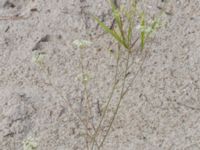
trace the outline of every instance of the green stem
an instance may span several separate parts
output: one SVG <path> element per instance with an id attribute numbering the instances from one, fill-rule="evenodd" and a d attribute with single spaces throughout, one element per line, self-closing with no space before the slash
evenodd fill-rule
<path id="1" fill-rule="evenodd" d="M 125 80 L 126 82 L 126 76 L 127 78 L 126 74 L 128 73 L 129 60 L 130 56 L 130 50 L 128 53 L 127 60 L 125 68 L 124 78 L 123 79 L 121 92 L 119 101 L 117 105 L 116 109 L 114 113 L 114 115 L 111 121 L 111 123 L 110 123 L 107 131 L 106 134 L 103 139 L 99 146 L 100 147 L 102 147 L 106 139 L 106 137 L 107 137 L 110 130 L 115 119 L 117 114 L 120 107 L 120 105 L 123 99 L 124 94 L 125 82 L 126 84 Z"/>
<path id="2" fill-rule="evenodd" d="M 84 94 L 84 100 L 85 100 L 87 104 L 86 105 L 87 109 L 86 107 L 87 111 L 86 109 L 86 117 L 87 119 L 86 118 L 87 123 L 86 123 L 88 127 L 90 121 L 90 117 L 92 114 L 91 107 L 91 103 L 88 97 L 87 82 L 89 81 L 85 81 L 86 75 L 83 63 L 83 53 L 81 49 L 80 51 L 80 63 L 82 74 L 82 81 L 84 88 L 83 90 Z"/>
<path id="3" fill-rule="evenodd" d="M 116 69 L 115 73 L 114 82 L 110 95 L 109 95 L 107 103 L 103 112 L 102 117 L 99 123 L 93 136 L 92 145 L 92 150 L 93 150 L 94 146 L 94 142 L 96 138 L 98 135 L 98 133 L 100 129 L 102 123 L 104 119 L 108 109 L 108 107 L 111 101 L 115 90 L 118 83 L 117 77 L 118 73 L 119 63 L 120 56 L 118 55 L 117 58 L 116 65 Z M 118 54 L 119 54 L 120 49 L 120 45 L 118 48 Z"/>
<path id="4" fill-rule="evenodd" d="M 73 113 L 80 121 L 86 129 L 87 133 L 87 137 L 88 135 L 91 139 L 92 137 L 92 136 L 90 132 L 89 132 L 87 128 L 87 124 L 85 122 L 80 116 L 80 115 L 76 113 L 76 112 L 73 108 L 71 102 L 67 99 L 69 106 L 69 107 Z M 61 91 L 54 86 L 50 78 L 48 73 L 47 72 L 47 76 L 49 83 L 49 84 L 57 93 L 61 98 L 63 101 L 66 101 L 66 99 L 63 95 Z"/>

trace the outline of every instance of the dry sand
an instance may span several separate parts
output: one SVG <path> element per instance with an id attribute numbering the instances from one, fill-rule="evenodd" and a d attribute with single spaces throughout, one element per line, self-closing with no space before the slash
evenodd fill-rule
<path id="1" fill-rule="evenodd" d="M 31 136 L 38 144 L 37 150 L 82 150 L 86 149 L 84 139 L 81 135 L 83 128 L 77 119 L 72 115 L 67 102 L 61 99 L 55 90 L 48 85 L 46 76 L 32 61 L 33 50 L 46 53 L 45 62 L 49 67 L 51 73 L 50 77 L 52 81 L 74 105 L 79 111 L 79 105 L 82 95 L 82 87 L 80 81 L 77 79 L 80 74 L 79 59 L 80 51 L 76 49 L 72 46 L 72 42 L 77 39 L 90 39 L 93 43 L 92 48 L 85 49 L 84 60 L 92 77 L 90 84 L 90 97 L 93 101 L 95 110 L 97 101 L 103 102 L 108 93 L 114 71 L 114 58 L 108 53 L 107 48 L 111 40 L 110 36 L 106 35 L 99 36 L 102 32 L 101 28 L 96 29 L 96 23 L 88 16 L 91 14 L 104 18 L 107 23 L 111 23 L 110 10 L 105 0 L 0 0 L 0 150 L 22 150 L 22 141 Z M 126 96 L 111 132 L 103 148 L 105 150 L 200 150 L 200 0 L 172 0 L 167 3 L 166 13 L 163 17 L 166 24 L 156 34 L 152 41 L 148 43 L 145 49 L 148 50 L 148 57 L 130 91 Z M 147 1 L 144 5 L 152 12 L 158 11 L 158 7 L 163 5 L 160 0 Z M 134 73 L 130 74 L 131 79 Z"/>

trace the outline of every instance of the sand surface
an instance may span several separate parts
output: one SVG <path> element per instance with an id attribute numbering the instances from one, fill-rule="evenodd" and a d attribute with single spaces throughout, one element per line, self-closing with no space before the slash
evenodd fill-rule
<path id="1" fill-rule="evenodd" d="M 83 61 L 91 77 L 89 84 L 90 94 L 93 104 L 94 120 L 98 121 L 97 103 L 104 104 L 104 99 L 108 96 L 114 73 L 113 67 L 115 60 L 113 55 L 109 53 L 107 49 L 110 44 L 115 47 L 109 35 L 102 35 L 103 32 L 91 18 L 90 14 L 103 18 L 109 25 L 112 21 L 110 9 L 105 0 L 0 0 L 0 150 L 23 150 L 23 142 L 30 137 L 37 143 L 37 150 L 86 150 L 85 141 L 82 135 L 84 129 L 80 123 L 69 108 L 68 99 L 76 110 L 81 116 L 81 101 L 83 94 L 83 87 L 79 79 L 81 72 L 79 61 L 81 52 L 73 46 L 72 42 L 77 39 L 86 39 L 92 41 L 92 46 L 84 50 L 84 57 Z M 149 52 L 147 58 L 130 90 L 125 97 L 111 131 L 102 149 L 107 150 L 200 150 L 200 144 L 200 0 L 172 0 L 167 3 L 166 11 L 163 17 L 165 24 L 156 34 L 154 38 L 146 45 L 145 50 Z M 68 100 L 63 100 L 56 91 L 49 85 L 47 76 L 32 62 L 33 52 L 40 52 L 45 53 L 45 64 L 49 67 L 50 79 L 54 85 Z M 160 0 L 147 0 L 143 5 L 152 13 L 158 11 L 164 2 Z M 129 79 L 133 78 L 142 56 L 138 56 L 136 63 L 130 70 Z M 118 3 L 126 3 L 122 0 Z"/>

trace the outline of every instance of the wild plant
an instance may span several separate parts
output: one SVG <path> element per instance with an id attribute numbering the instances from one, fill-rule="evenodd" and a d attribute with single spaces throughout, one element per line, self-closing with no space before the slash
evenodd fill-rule
<path id="1" fill-rule="evenodd" d="M 86 40 L 76 40 L 72 43 L 79 48 L 80 52 L 80 63 L 82 75 L 81 74 L 81 79 L 84 89 L 84 100 L 86 104 L 85 110 L 84 116 L 82 116 L 76 112 L 73 108 L 71 102 L 63 96 L 59 89 L 54 86 L 48 76 L 49 83 L 60 96 L 63 100 L 67 100 L 70 108 L 75 115 L 83 125 L 85 130 L 85 134 L 84 135 L 86 143 L 86 149 L 89 150 L 98 149 L 98 150 L 102 149 L 112 127 L 120 108 L 122 102 L 125 98 L 125 95 L 129 92 L 130 88 L 133 84 L 146 58 L 145 45 L 147 41 L 160 25 L 160 21 L 157 17 L 151 20 L 150 21 L 146 19 L 147 14 L 140 8 L 138 8 L 138 4 L 136 0 L 128 0 L 128 6 L 121 5 L 118 7 L 113 1 L 109 0 L 107 1 L 111 7 L 113 19 L 113 22 L 111 26 L 108 26 L 98 18 L 92 15 L 93 18 L 104 31 L 105 32 L 110 35 L 117 45 L 117 49 L 115 51 L 116 56 L 115 63 L 115 73 L 113 78 L 113 82 L 111 86 L 111 90 L 105 104 L 102 104 L 102 114 L 99 119 L 99 123 L 95 124 L 91 121 L 90 117 L 94 115 L 92 110 L 92 101 L 88 98 L 89 88 L 88 84 L 90 77 L 85 68 L 83 64 L 84 53 L 82 50 L 86 47 L 90 46 L 92 43 Z M 128 77 L 131 76 L 131 67 L 135 61 L 132 61 L 133 55 L 137 55 L 137 52 L 144 53 L 144 57 L 141 61 L 141 64 L 139 68 L 136 73 L 132 75 L 132 79 L 127 81 Z M 115 99 L 116 106 L 113 111 L 112 117 L 108 119 L 107 116 L 109 108 L 111 105 L 113 100 L 114 94 L 119 94 L 118 99 Z M 44 56 L 36 54 L 34 60 L 34 61 L 43 66 L 42 60 Z M 102 131 L 106 123 L 108 126 Z M 134 56 L 135 59 L 138 56 Z M 107 120 L 111 120 L 108 123 Z"/>
<path id="2" fill-rule="evenodd" d="M 130 58 L 135 51 L 143 51 L 144 47 L 145 47 L 145 43 L 152 33 L 154 33 L 159 26 L 160 22 L 158 18 L 154 19 L 149 24 L 145 18 L 145 12 L 138 10 L 136 1 L 132 0 L 129 6 L 131 7 L 125 8 L 122 4 L 119 8 L 111 1 L 109 1 L 112 10 L 112 14 L 114 19 L 114 26 L 109 27 L 104 23 L 100 21 L 96 16 L 94 18 L 101 28 L 107 33 L 111 35 L 118 45 L 117 53 L 116 66 L 116 70 L 113 83 L 111 92 L 106 103 L 103 111 L 102 116 L 93 135 L 91 149 L 94 149 L 95 143 L 99 134 L 103 121 L 104 120 L 115 91 L 117 86 L 121 80 L 121 88 L 118 101 L 112 117 L 105 134 L 102 138 L 98 145 L 96 145 L 98 149 L 102 148 L 107 137 L 110 131 L 117 114 L 119 110 L 120 106 L 131 85 L 137 75 L 137 73 L 129 85 L 130 85 L 126 87 L 126 80 L 129 74 L 129 69 L 131 65 L 130 62 Z M 121 75 L 119 71 L 120 70 L 119 66 L 119 62 L 121 58 L 125 58 L 125 67 L 124 71 Z M 135 47 L 138 42 L 140 42 L 140 47 L 139 49 Z M 139 30 L 139 35 L 137 38 L 137 31 L 134 30 Z M 120 76 L 122 78 L 117 78 Z M 144 62 L 145 58 L 143 61 Z"/>

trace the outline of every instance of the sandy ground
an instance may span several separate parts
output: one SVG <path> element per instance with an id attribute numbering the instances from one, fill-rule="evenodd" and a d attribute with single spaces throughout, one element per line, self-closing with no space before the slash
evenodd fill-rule
<path id="1" fill-rule="evenodd" d="M 72 42 L 77 39 L 88 39 L 93 42 L 92 47 L 85 50 L 84 55 L 84 61 L 92 77 L 90 84 L 90 98 L 93 100 L 95 113 L 97 101 L 103 104 L 103 100 L 108 94 L 114 71 L 113 65 L 115 60 L 106 49 L 110 42 L 111 38 L 107 35 L 98 36 L 103 32 L 100 28 L 96 28 L 96 24 L 88 15 L 93 14 L 99 17 L 104 17 L 107 23 L 111 23 L 110 10 L 105 0 L 1 0 L 0 3 L 0 150 L 21 150 L 23 141 L 30 137 L 34 139 L 38 146 L 37 150 L 77 150 L 86 149 L 84 139 L 81 135 L 83 128 L 69 109 L 67 101 L 62 100 L 59 96 L 57 92 L 48 85 L 48 81 L 44 73 L 31 61 L 34 51 L 45 52 L 45 62 L 50 69 L 50 77 L 53 83 L 74 105 L 77 111 L 79 110 L 79 105 L 83 93 L 81 84 L 78 78 L 81 72 L 79 64 L 80 51 L 73 47 Z M 103 148 L 106 150 L 200 150 L 200 144 L 200 34 L 200 0 L 172 0 L 168 2 L 164 19 L 165 24 L 157 33 L 152 41 L 148 43 L 145 49 L 148 50 L 148 57 L 143 66 L 129 93 L 126 96 L 115 122 L 112 130 Z M 144 4 L 151 12 L 157 11 L 159 6 L 164 2 L 151 0 Z M 129 78 L 133 77 L 134 69 Z"/>

